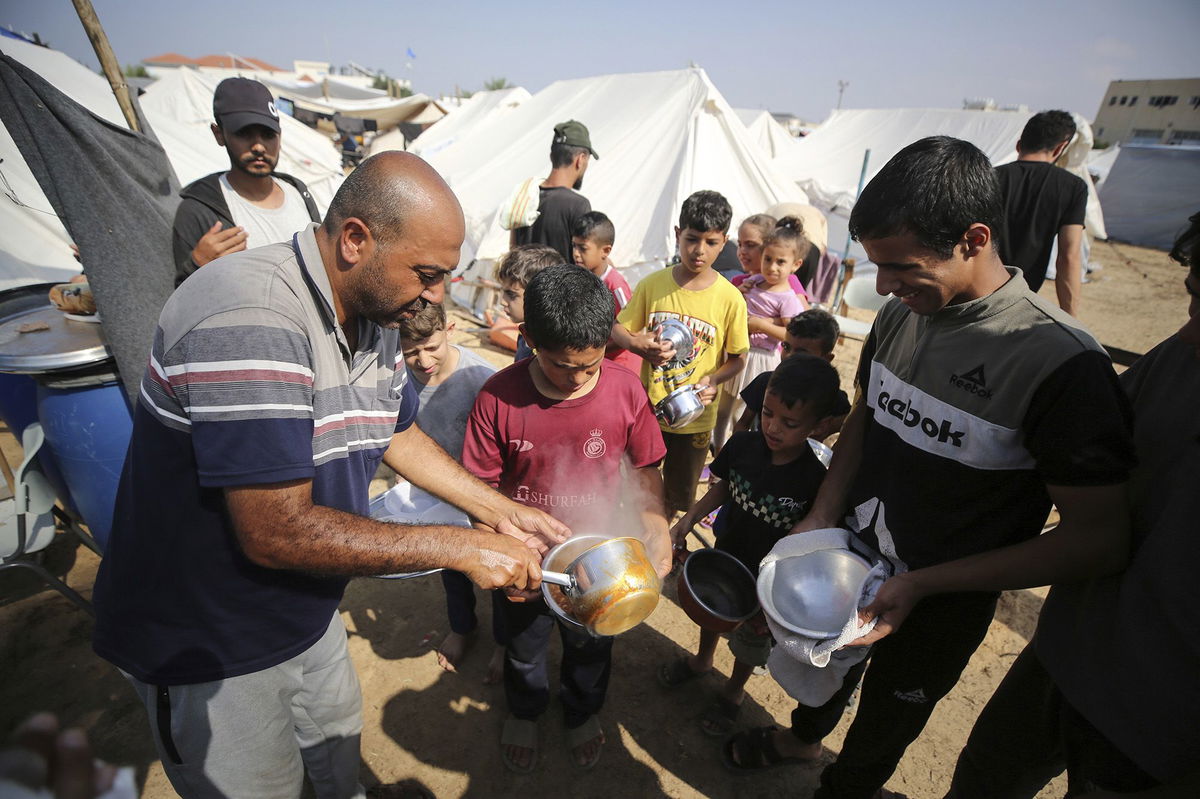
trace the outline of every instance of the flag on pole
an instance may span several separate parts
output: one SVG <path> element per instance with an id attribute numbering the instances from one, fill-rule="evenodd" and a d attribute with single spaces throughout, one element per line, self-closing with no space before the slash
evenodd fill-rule
<path id="1" fill-rule="evenodd" d="M 406 54 L 409 59 L 415 59 L 416 57 L 415 52 L 410 48 L 406 48 Z"/>

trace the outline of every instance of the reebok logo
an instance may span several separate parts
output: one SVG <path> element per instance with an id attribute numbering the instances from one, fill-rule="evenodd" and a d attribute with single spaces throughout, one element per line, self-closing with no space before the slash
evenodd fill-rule
<path id="1" fill-rule="evenodd" d="M 906 427 L 920 429 L 925 435 L 942 443 L 948 442 L 957 447 L 963 447 L 962 439 L 965 434 L 963 430 L 953 430 L 953 423 L 949 420 L 938 421 L 925 416 L 908 402 L 892 398 L 890 393 L 883 391 L 878 396 L 877 405 L 879 409 L 902 421 Z"/>
<path id="2" fill-rule="evenodd" d="M 987 389 L 984 371 L 984 366 L 980 364 L 962 375 L 952 374 L 949 381 L 951 385 L 978 396 L 984 399 L 990 399 L 994 392 Z"/>
<path id="3" fill-rule="evenodd" d="M 928 699 L 921 687 L 912 691 L 904 692 L 897 690 L 892 693 L 898 699 L 905 702 L 917 704 L 927 703 Z"/>

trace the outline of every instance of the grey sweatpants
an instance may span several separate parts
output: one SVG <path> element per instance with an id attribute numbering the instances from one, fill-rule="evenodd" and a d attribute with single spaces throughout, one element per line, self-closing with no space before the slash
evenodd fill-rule
<path id="1" fill-rule="evenodd" d="M 306 651 L 272 668 L 219 681 L 166 687 L 144 683 L 126 674 L 146 708 L 159 754 L 172 787 L 185 799 L 286 799 L 299 796 L 306 769 L 320 799 L 352 799 L 366 796 L 358 781 L 362 722 L 360 685 L 348 653 L 345 629 L 339 613 L 334 614 L 324 635 Z"/>

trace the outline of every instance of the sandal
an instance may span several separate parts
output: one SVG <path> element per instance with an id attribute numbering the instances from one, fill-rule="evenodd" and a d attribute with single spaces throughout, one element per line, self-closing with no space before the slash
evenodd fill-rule
<path id="1" fill-rule="evenodd" d="M 788 765 L 804 764 L 816 762 L 817 758 L 805 758 L 781 755 L 775 746 L 773 738 L 779 727 L 769 726 L 756 728 L 738 733 L 730 737 L 722 747 L 722 760 L 727 769 L 738 774 L 754 774 Z"/>
<path id="2" fill-rule="evenodd" d="M 581 726 L 566 729 L 567 743 L 573 765 L 585 770 L 593 768 L 598 762 L 602 753 L 605 737 L 597 716 L 591 715 Z M 575 751 L 595 739 L 599 739 L 599 744 L 596 748 L 593 756 L 583 763 L 578 762 L 575 756 Z"/>
<path id="3" fill-rule="evenodd" d="M 538 739 L 536 722 L 509 717 L 504 722 L 500 741 L 502 761 L 507 769 L 518 774 L 526 774 L 532 772 L 537 762 L 538 756 Z M 528 765 L 522 765 L 510 757 L 508 751 L 508 746 L 513 746 L 531 750 L 532 754 Z"/>
<path id="4" fill-rule="evenodd" d="M 741 709 L 741 704 L 735 703 L 724 696 L 718 696 L 705 710 L 699 717 L 699 723 L 702 731 L 708 735 L 716 737 L 723 737 L 729 734 L 735 725 Z"/>

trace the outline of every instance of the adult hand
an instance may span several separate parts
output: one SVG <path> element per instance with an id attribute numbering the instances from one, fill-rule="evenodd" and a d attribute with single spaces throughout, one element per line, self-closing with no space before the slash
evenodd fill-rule
<path id="1" fill-rule="evenodd" d="M 881 586 L 874 599 L 868 606 L 859 610 L 859 620 L 864 623 L 877 618 L 875 627 L 869 634 L 848 644 L 848 646 L 868 646 L 898 630 L 913 608 L 924 596 L 919 584 L 911 572 L 891 577 Z"/>
<path id="2" fill-rule="evenodd" d="M 506 504 L 501 508 L 497 519 L 491 526 L 495 531 L 520 541 L 540 555 L 544 555 L 550 547 L 567 539 L 572 535 L 569 527 L 541 510 L 529 507 L 510 500 L 503 500 Z"/>
<path id="3" fill-rule="evenodd" d="M 483 589 L 505 588 L 526 589 L 536 589 L 541 581 L 540 556 L 531 548 L 507 535 L 485 533 L 478 536 L 478 542 L 473 542 L 463 567 L 459 570 Z"/>
<path id="4" fill-rule="evenodd" d="M 91 799 L 111 789 L 116 776 L 116 767 L 96 764 L 89 742 L 81 729 L 70 729 L 60 732 L 58 720 L 51 713 L 39 713 L 23 723 L 15 732 L 12 747 L 0 752 L 0 787 L 6 780 L 34 791 L 50 789 L 56 799 Z"/>
<path id="5" fill-rule="evenodd" d="M 242 227 L 238 226 L 222 230 L 222 223 L 218 220 L 201 238 L 194 248 L 191 255 L 193 261 L 198 267 L 206 264 L 224 255 L 246 249 L 247 234 Z"/>
<path id="6" fill-rule="evenodd" d="M 666 363 L 675 356 L 674 346 L 669 342 L 660 340 L 656 334 L 644 329 L 638 333 L 631 336 L 631 345 L 630 350 L 647 361 L 653 366 L 659 366 Z"/>
<path id="7" fill-rule="evenodd" d="M 710 405 L 715 399 L 717 395 L 717 387 L 711 384 L 711 377 L 707 375 L 698 380 L 695 386 L 701 390 L 697 394 L 698 398 L 703 405 Z"/>

